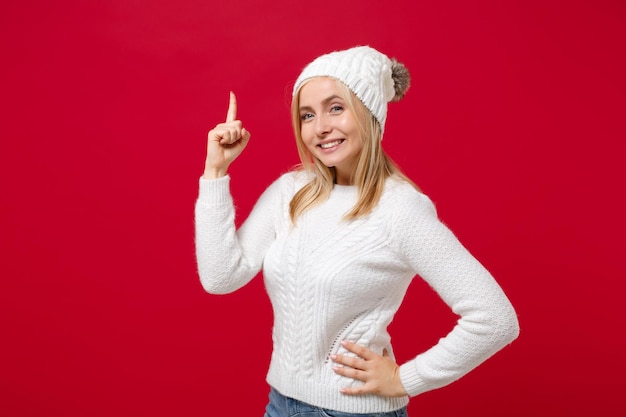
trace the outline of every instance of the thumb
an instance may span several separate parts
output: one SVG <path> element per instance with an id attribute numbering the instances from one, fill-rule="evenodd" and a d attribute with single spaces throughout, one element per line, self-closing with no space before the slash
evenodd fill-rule
<path id="1" fill-rule="evenodd" d="M 242 139 L 245 141 L 249 140 L 251 134 L 247 129 L 243 128 L 242 127 L 241 133 Z"/>

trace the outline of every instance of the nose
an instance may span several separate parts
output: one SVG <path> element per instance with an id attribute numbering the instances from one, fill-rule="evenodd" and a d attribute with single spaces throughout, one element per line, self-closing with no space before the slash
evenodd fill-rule
<path id="1" fill-rule="evenodd" d="M 317 136 L 322 137 L 328 134 L 332 129 L 329 122 L 328 117 L 325 115 L 318 115 L 315 120 L 315 132 Z"/>

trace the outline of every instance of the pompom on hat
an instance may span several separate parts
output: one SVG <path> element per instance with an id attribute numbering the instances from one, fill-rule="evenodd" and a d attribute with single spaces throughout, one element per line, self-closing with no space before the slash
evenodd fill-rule
<path id="1" fill-rule="evenodd" d="M 398 101 L 404 96 L 410 84 L 410 76 L 405 66 L 368 46 L 358 46 L 346 50 L 336 51 L 320 56 L 306 66 L 295 82 L 293 93 L 294 97 L 305 80 L 326 75 L 342 82 L 355 94 L 378 121 L 382 132 L 384 128 L 387 114 L 387 102 L 392 101 Z"/>

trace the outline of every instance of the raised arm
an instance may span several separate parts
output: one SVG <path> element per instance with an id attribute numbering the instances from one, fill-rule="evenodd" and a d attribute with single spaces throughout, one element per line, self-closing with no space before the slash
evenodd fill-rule
<path id="1" fill-rule="evenodd" d="M 274 224 L 273 219 L 279 195 L 276 186 L 270 187 L 261 197 L 240 229 L 236 231 L 235 218 L 235 210 L 230 190 L 230 178 L 227 174 L 228 167 L 241 153 L 249 141 L 250 134 L 236 117 L 237 105 L 235 95 L 231 92 L 226 121 L 218 125 L 208 133 L 207 153 L 204 174 L 200 179 L 199 194 L 195 207 L 195 236 L 197 265 L 201 283 L 207 292 L 219 294 L 231 292 L 246 284 L 260 271 L 265 251 L 274 238 Z"/>

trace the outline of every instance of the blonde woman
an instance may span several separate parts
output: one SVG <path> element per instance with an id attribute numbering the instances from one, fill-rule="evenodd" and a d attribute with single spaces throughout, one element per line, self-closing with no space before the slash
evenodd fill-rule
<path id="1" fill-rule="evenodd" d="M 247 284 L 261 269 L 274 312 L 273 349 L 267 379 L 271 389 L 265 417 L 314 416 L 405 416 L 409 398 L 450 383 L 466 374 L 517 337 L 519 330 L 515 311 L 505 294 L 488 271 L 464 248 L 450 230 L 439 220 L 432 202 L 397 168 L 381 147 L 389 101 L 401 100 L 409 86 L 409 73 L 403 65 L 367 45 L 322 55 L 306 66 L 296 81 L 293 92 L 292 113 L 296 142 L 302 163 L 298 169 L 281 176 L 262 195 L 238 231 L 235 226 L 235 212 L 229 186 L 228 167 L 246 147 L 251 135 L 236 116 L 236 97 L 231 93 L 227 119 L 209 132 L 205 168 L 196 205 L 196 254 L 201 282 L 206 291 L 217 295 L 232 292 Z M 426 281 L 459 317 L 457 324 L 433 346 L 402 365 L 396 363 L 387 329 L 400 305 L 411 280 L 417 276 Z"/>

